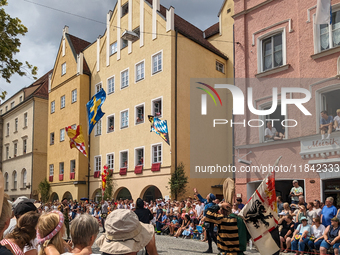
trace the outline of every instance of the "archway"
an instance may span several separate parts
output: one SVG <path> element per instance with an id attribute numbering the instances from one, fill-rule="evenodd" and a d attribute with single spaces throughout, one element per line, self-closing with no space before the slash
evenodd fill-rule
<path id="1" fill-rule="evenodd" d="M 151 200 L 155 201 L 155 199 L 158 199 L 163 197 L 160 191 L 157 187 L 152 185 L 153 186 L 149 186 L 144 189 L 144 193 L 141 194 L 144 200 L 148 202 Z"/>
<path id="2" fill-rule="evenodd" d="M 67 191 L 67 192 L 64 193 L 63 198 L 64 200 L 66 198 L 68 201 L 73 200 L 72 194 L 71 193 Z"/>
<path id="3" fill-rule="evenodd" d="M 102 192 L 100 188 L 98 189 L 96 189 L 93 194 L 92 199 L 97 203 L 99 203 L 101 201 L 102 197 Z"/>
<path id="4" fill-rule="evenodd" d="M 130 199 L 128 200 L 132 199 L 131 193 L 130 192 L 127 188 L 123 187 L 124 188 L 121 188 L 118 192 L 116 196 L 116 200 L 125 199 Z"/>
<path id="5" fill-rule="evenodd" d="M 58 194 L 54 192 L 54 193 L 51 194 L 50 199 L 52 202 L 57 201 L 55 200 L 59 200 L 59 198 Z"/>

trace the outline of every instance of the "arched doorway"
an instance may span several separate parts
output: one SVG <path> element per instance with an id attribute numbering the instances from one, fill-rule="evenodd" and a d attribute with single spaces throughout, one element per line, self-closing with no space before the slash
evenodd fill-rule
<path id="1" fill-rule="evenodd" d="M 151 200 L 155 201 L 155 199 L 158 199 L 163 197 L 159 189 L 155 186 L 150 186 L 148 187 L 147 187 L 143 195 L 143 200 L 147 201 L 148 203 Z"/>
<path id="2" fill-rule="evenodd" d="M 58 194 L 54 192 L 55 193 L 52 193 L 50 198 L 53 203 L 54 201 L 59 200 L 59 198 Z"/>
<path id="3" fill-rule="evenodd" d="M 67 192 L 64 193 L 63 198 L 64 200 L 66 198 L 68 201 L 73 200 L 72 194 L 71 193 L 67 191 Z"/>
<path id="4" fill-rule="evenodd" d="M 99 203 L 101 201 L 102 197 L 102 192 L 100 188 L 96 190 L 95 190 L 93 194 L 92 199 L 97 203 Z"/>
<path id="5" fill-rule="evenodd" d="M 123 187 L 125 188 L 121 188 L 117 194 L 116 199 L 117 200 L 124 199 L 122 200 L 126 199 L 130 199 L 128 200 L 132 199 L 132 197 L 130 192 L 127 188 Z"/>

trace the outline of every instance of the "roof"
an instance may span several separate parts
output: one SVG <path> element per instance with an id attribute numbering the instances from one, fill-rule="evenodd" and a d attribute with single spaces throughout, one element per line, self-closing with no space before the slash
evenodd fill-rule
<path id="1" fill-rule="evenodd" d="M 85 48 L 91 44 L 91 43 L 74 36 L 70 34 L 66 34 L 66 38 L 67 38 L 73 53 L 75 59 L 77 62 L 77 55 L 81 53 Z M 85 60 L 84 58 L 84 60 L 83 69 L 85 73 L 90 73 L 90 70 Z"/>
<path id="2" fill-rule="evenodd" d="M 212 52 L 225 59 L 229 58 L 225 55 L 208 41 L 204 36 L 204 32 L 192 24 L 176 14 L 175 15 L 175 29 L 177 29 L 179 33 L 180 33 L 189 39 L 199 44 Z M 166 17 L 166 11 L 167 9 L 162 5 L 160 5 L 160 14 L 165 17 Z M 151 6 L 152 6 L 152 0 L 146 0 Z"/>
<path id="3" fill-rule="evenodd" d="M 219 17 L 223 9 L 223 8 L 225 5 L 227 1 L 228 0 L 224 0 L 220 9 L 218 13 L 218 17 Z"/>
<path id="4" fill-rule="evenodd" d="M 204 31 L 205 37 L 207 39 L 212 36 L 219 33 L 219 22 L 217 22 L 217 23 L 208 28 Z"/>
<path id="5" fill-rule="evenodd" d="M 30 85 L 30 86 L 23 89 L 25 94 L 25 100 L 30 96 L 36 96 L 48 99 L 48 88 L 49 76 L 53 71 L 53 69 L 52 69 L 41 77 L 36 81 Z"/>

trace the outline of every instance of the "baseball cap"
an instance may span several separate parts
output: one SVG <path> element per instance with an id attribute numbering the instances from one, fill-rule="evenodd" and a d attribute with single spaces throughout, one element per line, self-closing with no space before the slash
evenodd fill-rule
<path id="1" fill-rule="evenodd" d="M 304 216 L 302 217 L 301 217 L 300 221 L 306 220 L 307 222 L 307 218 Z"/>
<path id="2" fill-rule="evenodd" d="M 33 211 L 37 211 L 37 209 L 35 205 L 31 202 L 27 201 L 23 201 L 18 204 L 17 205 L 14 210 L 14 214 L 16 218 L 20 218 L 18 217 L 28 212 Z"/>

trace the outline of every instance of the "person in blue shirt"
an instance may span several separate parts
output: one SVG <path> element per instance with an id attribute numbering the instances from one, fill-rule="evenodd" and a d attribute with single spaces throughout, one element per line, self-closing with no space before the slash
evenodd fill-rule
<path id="1" fill-rule="evenodd" d="M 204 206 L 203 216 L 206 216 L 207 210 L 214 205 L 215 205 L 213 201 L 216 199 L 215 195 L 211 193 L 208 194 L 205 199 L 199 194 L 196 188 L 194 188 L 194 192 L 195 194 L 202 203 L 204 203 L 205 207 Z M 213 253 L 212 246 L 212 241 L 214 241 L 217 245 L 217 240 L 215 235 L 214 234 L 214 225 L 211 223 L 205 223 L 206 232 L 209 246 L 207 251 L 203 252 L 204 253 Z"/>
<path id="2" fill-rule="evenodd" d="M 333 201 L 334 201 L 333 197 L 328 197 L 327 199 L 326 197 L 325 205 L 322 210 L 321 213 L 321 220 L 322 224 L 326 227 L 330 225 L 331 223 L 331 219 L 336 216 L 337 212 L 337 210 L 335 206 L 333 205 Z"/>
<path id="3" fill-rule="evenodd" d="M 242 202 L 242 198 L 237 198 L 236 200 L 236 204 L 238 205 L 239 212 L 240 211 L 243 209 L 244 205 Z"/>
<path id="4" fill-rule="evenodd" d="M 322 111 L 321 114 L 320 124 L 320 128 L 322 136 L 322 140 L 324 140 L 325 138 L 325 133 L 328 133 L 327 139 L 330 139 L 331 132 L 333 131 L 333 121 L 334 123 L 333 117 L 328 115 L 327 111 Z"/>
<path id="5" fill-rule="evenodd" d="M 301 251 L 303 255 L 303 253 L 305 246 L 308 242 L 311 236 L 311 227 L 312 226 L 308 225 L 307 218 L 303 216 L 301 219 L 301 224 L 299 224 L 293 235 L 293 239 L 294 239 L 291 244 L 292 250 L 297 252 L 298 255 Z"/>

